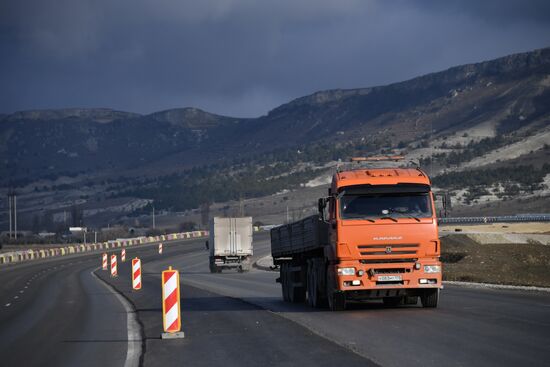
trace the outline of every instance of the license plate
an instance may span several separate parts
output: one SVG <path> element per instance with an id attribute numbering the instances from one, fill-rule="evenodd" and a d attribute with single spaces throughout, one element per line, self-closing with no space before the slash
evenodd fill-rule
<path id="1" fill-rule="evenodd" d="M 394 275 L 388 275 L 386 276 L 378 276 L 378 281 L 400 281 L 402 280 L 402 276 Z"/>

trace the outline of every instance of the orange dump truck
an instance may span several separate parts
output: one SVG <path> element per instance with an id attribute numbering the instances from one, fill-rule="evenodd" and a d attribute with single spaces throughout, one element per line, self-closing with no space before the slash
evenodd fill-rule
<path id="1" fill-rule="evenodd" d="M 437 307 L 442 280 L 440 257 L 440 245 L 434 200 L 428 176 L 418 168 L 363 168 L 339 172 L 334 175 L 327 197 L 319 199 L 319 214 L 271 230 L 271 247 L 274 264 L 280 266 L 280 277 L 276 280 L 281 283 L 284 301 L 306 302 L 314 307 L 328 306 L 332 310 L 344 310 L 348 301 L 380 299 L 388 306 L 396 306 L 400 304 L 417 304 L 419 297 L 423 307 Z"/>

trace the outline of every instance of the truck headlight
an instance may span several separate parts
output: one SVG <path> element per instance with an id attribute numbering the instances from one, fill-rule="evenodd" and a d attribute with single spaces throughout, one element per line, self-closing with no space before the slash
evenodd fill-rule
<path id="1" fill-rule="evenodd" d="M 424 265 L 424 272 L 427 273 L 440 273 L 441 271 L 441 266 L 439 265 Z"/>
<path id="2" fill-rule="evenodd" d="M 338 275 L 355 275 L 355 268 L 351 267 L 347 267 L 343 268 L 338 268 L 337 273 L 338 271 Z"/>

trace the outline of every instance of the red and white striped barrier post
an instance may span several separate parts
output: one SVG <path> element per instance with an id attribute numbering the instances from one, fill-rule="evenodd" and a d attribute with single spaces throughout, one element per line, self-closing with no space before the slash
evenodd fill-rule
<path id="1" fill-rule="evenodd" d="M 102 256 L 102 270 L 107 270 L 108 266 L 108 257 L 107 253 L 103 253 Z"/>
<path id="2" fill-rule="evenodd" d="M 117 269 L 117 258 L 116 254 L 112 254 L 114 255 L 111 255 L 111 263 L 110 261 L 111 267 L 111 277 L 116 277 L 118 276 Z"/>
<path id="3" fill-rule="evenodd" d="M 161 334 L 161 338 L 165 339 L 170 338 L 183 338 L 184 334 L 181 330 L 180 290 L 179 281 L 179 272 L 170 266 L 168 270 L 163 271 L 162 274 L 163 324 L 164 333 Z"/>
<path id="4" fill-rule="evenodd" d="M 136 257 L 136 258 L 132 259 L 132 286 L 134 290 L 140 290 L 142 286 L 141 277 L 141 261 L 140 259 Z"/>
<path id="5" fill-rule="evenodd" d="M 161 254 L 162 254 L 163 248 L 163 244 L 161 243 L 159 243 L 158 249 L 158 253 Z"/>
<path id="6" fill-rule="evenodd" d="M 123 249 L 121 251 L 121 262 L 125 262 L 126 260 L 126 251 L 127 250 Z"/>

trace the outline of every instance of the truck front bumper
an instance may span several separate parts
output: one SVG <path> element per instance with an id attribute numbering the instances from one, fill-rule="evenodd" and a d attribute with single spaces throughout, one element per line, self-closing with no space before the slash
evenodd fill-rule
<path id="1" fill-rule="evenodd" d="M 415 267 L 415 263 L 405 264 L 363 264 L 359 263 L 337 265 L 334 270 L 336 275 L 337 288 L 342 291 L 368 291 L 374 294 L 379 290 L 416 289 L 442 288 L 442 282 L 441 263 L 436 261 L 430 261 L 423 264 L 419 262 Z M 438 268 L 439 272 L 430 272 Z"/>

